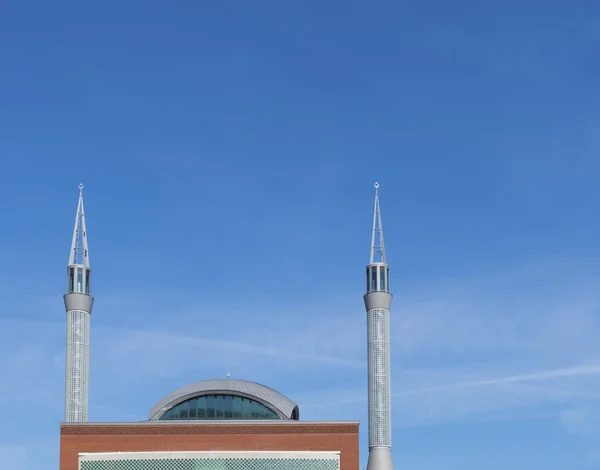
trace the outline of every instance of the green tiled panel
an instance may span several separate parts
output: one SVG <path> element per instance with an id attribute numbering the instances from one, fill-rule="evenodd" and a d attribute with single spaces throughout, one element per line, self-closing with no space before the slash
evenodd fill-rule
<path id="1" fill-rule="evenodd" d="M 280 458 L 276 459 L 256 458 L 183 458 L 179 459 L 143 459 L 88 461 L 81 461 L 80 470 L 339 470 L 339 462 L 335 460 Z"/>

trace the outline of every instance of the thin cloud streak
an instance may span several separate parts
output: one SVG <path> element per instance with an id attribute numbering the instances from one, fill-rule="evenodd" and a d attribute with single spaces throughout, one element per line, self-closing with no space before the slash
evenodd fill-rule
<path id="1" fill-rule="evenodd" d="M 143 421 L 147 419 L 147 418 L 139 415 L 123 411 L 110 406 L 100 405 L 94 407 L 96 410 L 100 410 L 106 412 L 112 416 L 120 416 L 124 417 L 127 422 L 132 420 L 137 421 Z"/>
<path id="2" fill-rule="evenodd" d="M 152 331 L 135 331 L 123 335 L 116 344 L 108 345 L 111 354 L 116 360 L 138 354 L 138 358 L 147 360 L 153 355 L 159 355 L 162 361 L 169 361 L 173 357 L 179 357 L 186 349 L 194 350 L 205 349 L 212 352 L 219 352 L 243 356 L 252 355 L 305 362 L 307 361 L 316 363 L 354 368 L 366 368 L 366 362 L 349 358 L 332 356 L 313 352 L 306 352 L 292 346 L 286 349 L 280 344 L 279 347 L 260 345 L 216 338 L 212 339 L 194 336 L 188 336 Z M 108 339 L 112 342 L 110 335 Z"/>
<path id="3" fill-rule="evenodd" d="M 479 387 L 515 383 L 522 383 L 542 381 L 570 377 L 576 377 L 600 374 L 600 365 L 573 366 L 575 367 L 543 371 L 526 374 L 520 374 L 484 380 L 472 381 L 415 390 L 410 390 L 392 394 L 395 397 L 400 397 L 412 395 L 417 395 L 440 392 L 462 388 Z"/>
<path id="4" fill-rule="evenodd" d="M 513 384 L 518 383 L 524 384 L 534 382 L 538 382 L 571 377 L 582 377 L 596 375 L 600 374 L 600 365 L 582 365 L 566 368 L 562 368 L 523 374 L 518 374 L 488 379 L 472 381 L 467 381 L 433 387 L 412 389 L 391 394 L 395 397 L 417 396 L 469 388 L 486 387 L 497 385 Z M 367 400 L 366 394 L 359 391 L 353 391 L 353 396 L 347 399 L 338 399 L 332 402 L 310 403 L 305 403 L 304 405 L 312 408 L 323 407 L 329 407 L 335 405 L 342 405 L 363 402 Z M 341 392 L 335 392 L 338 396 Z"/>

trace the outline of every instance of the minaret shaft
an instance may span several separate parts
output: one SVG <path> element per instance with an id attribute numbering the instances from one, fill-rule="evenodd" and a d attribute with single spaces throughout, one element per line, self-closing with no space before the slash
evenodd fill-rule
<path id="1" fill-rule="evenodd" d="M 80 192 L 67 273 L 67 291 L 64 297 L 66 312 L 66 362 L 65 385 L 65 401 L 64 422 L 86 422 L 88 418 L 89 362 L 90 338 L 90 318 L 94 299 L 90 294 L 90 281 L 91 269 L 89 263 L 89 259 L 82 191 L 84 185 L 80 185 Z"/>
<path id="2" fill-rule="evenodd" d="M 89 362 L 89 355 L 90 343 L 89 339 L 90 325 L 90 313 L 82 310 L 67 310 L 67 317 L 66 375 L 65 400 L 65 407 L 64 422 L 88 422 Z"/>
<path id="3" fill-rule="evenodd" d="M 389 291 L 389 267 L 386 260 L 378 192 L 379 185 L 375 183 L 376 188 L 370 258 L 370 262 L 367 268 L 367 291 L 364 297 L 365 306 L 367 313 L 368 343 L 368 381 L 369 455 L 367 470 L 394 470 L 391 450 L 391 399 L 390 376 L 390 311 L 392 300 L 392 296 Z"/>
<path id="4" fill-rule="evenodd" d="M 369 421 L 369 439 L 370 447 L 381 446 L 391 447 L 390 387 L 390 357 L 389 310 L 377 308 L 367 311 L 368 339 Z"/>

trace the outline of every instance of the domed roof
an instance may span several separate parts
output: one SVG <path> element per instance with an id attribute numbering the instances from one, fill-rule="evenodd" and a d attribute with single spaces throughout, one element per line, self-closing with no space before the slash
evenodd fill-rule
<path id="1" fill-rule="evenodd" d="M 159 420 L 163 414 L 178 404 L 191 398 L 198 396 L 216 394 L 224 394 L 242 396 L 256 401 L 263 404 L 274 411 L 283 419 L 298 419 L 298 406 L 291 400 L 275 390 L 263 385 L 254 382 L 238 379 L 227 378 L 225 379 L 210 379 L 186 385 L 174 391 L 157 402 L 151 409 L 149 416 L 149 420 Z"/>

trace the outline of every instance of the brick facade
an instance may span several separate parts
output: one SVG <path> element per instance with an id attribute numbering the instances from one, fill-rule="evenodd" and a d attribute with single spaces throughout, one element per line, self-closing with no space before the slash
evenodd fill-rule
<path id="1" fill-rule="evenodd" d="M 60 448 L 60 470 L 78 470 L 78 453 L 84 452 L 195 451 L 341 451 L 341 470 L 359 470 L 359 426 L 357 422 L 339 423 L 316 423 L 292 421 L 286 421 L 274 423 L 241 422 L 202 422 L 184 423 L 176 421 L 164 421 L 121 424 L 98 424 L 86 423 L 61 425 Z"/>

